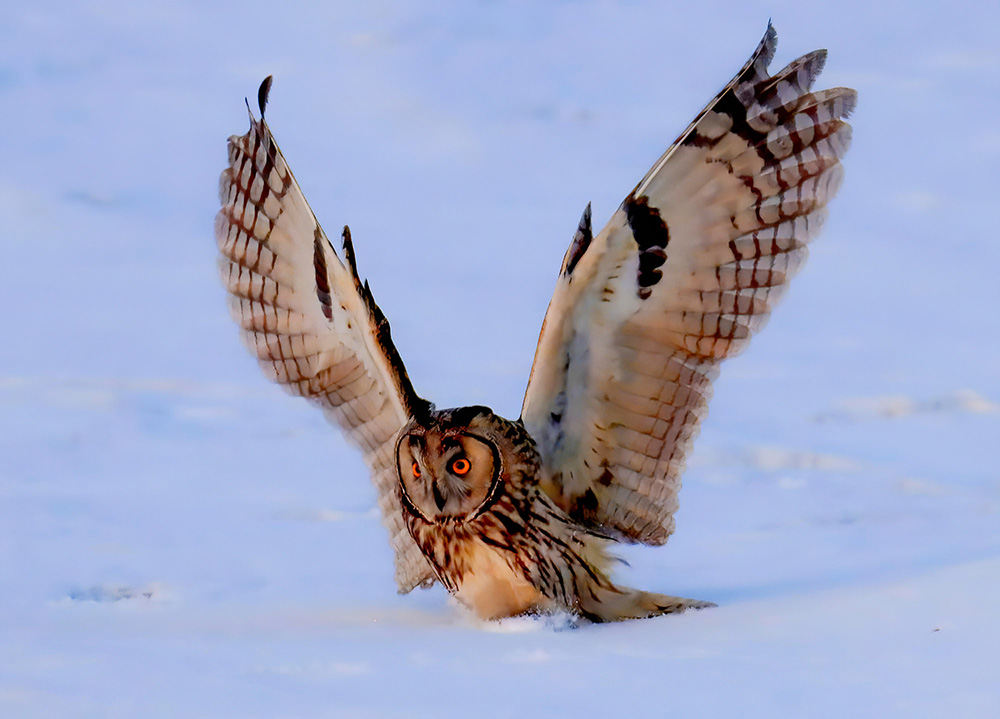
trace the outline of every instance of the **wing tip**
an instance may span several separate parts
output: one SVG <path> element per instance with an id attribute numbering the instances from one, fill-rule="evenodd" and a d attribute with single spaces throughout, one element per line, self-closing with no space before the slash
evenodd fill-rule
<path id="1" fill-rule="evenodd" d="M 592 211 L 591 202 L 588 202 L 582 215 L 572 241 L 564 257 L 561 275 L 568 276 L 572 274 L 577 264 L 588 248 L 593 239 L 592 226 Z"/>
<path id="2" fill-rule="evenodd" d="M 756 54 L 760 56 L 764 59 L 765 66 L 770 64 L 770 62 L 773 58 L 776 51 L 778 39 L 777 33 L 771 19 L 769 17 L 765 33 L 759 44 Z"/>
<path id="3" fill-rule="evenodd" d="M 259 87 L 257 96 L 261 119 L 263 119 L 265 114 L 266 106 L 268 102 L 270 90 L 273 83 L 273 75 L 268 75 L 261 83 Z"/>
<path id="4" fill-rule="evenodd" d="M 356 288 L 360 290 L 362 284 L 358 272 L 356 261 L 356 257 L 349 225 L 345 225 L 341 235 L 343 251 Z"/>
<path id="5" fill-rule="evenodd" d="M 856 89 L 846 88 L 834 88 L 841 91 L 840 96 L 843 102 L 843 106 L 839 116 L 840 118 L 845 119 L 850 118 L 856 109 L 858 97 L 858 93 Z"/>

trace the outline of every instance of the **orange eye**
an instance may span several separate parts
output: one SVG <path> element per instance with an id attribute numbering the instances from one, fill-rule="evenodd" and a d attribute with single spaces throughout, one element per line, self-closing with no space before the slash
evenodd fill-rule
<path id="1" fill-rule="evenodd" d="M 468 459 L 461 457 L 454 460 L 451 465 L 451 471 L 457 475 L 465 475 L 471 470 L 471 464 Z"/>
<path id="2" fill-rule="evenodd" d="M 421 471 L 417 462 L 414 460 L 412 467 L 412 472 L 414 477 L 421 477 Z"/>

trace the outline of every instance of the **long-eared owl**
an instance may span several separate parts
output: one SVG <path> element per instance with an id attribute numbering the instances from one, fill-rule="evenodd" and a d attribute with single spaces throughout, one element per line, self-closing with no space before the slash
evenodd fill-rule
<path id="1" fill-rule="evenodd" d="M 482 618 L 498 618 L 527 612 L 568 611 L 595 621 L 645 617 L 711 604 L 622 587 L 611 581 L 609 547 L 616 541 L 663 545 L 672 532 L 681 472 L 707 406 L 720 361 L 739 352 L 760 328 L 801 263 L 843 175 L 840 160 L 851 140 L 847 118 L 857 98 L 852 89 L 810 90 L 825 61 L 825 50 L 810 52 L 769 77 L 777 37 L 771 25 L 750 60 L 683 132 L 630 193 L 598 234 L 593 235 L 588 204 L 565 256 L 542 328 L 519 420 L 509 421 L 480 406 L 439 411 L 416 394 L 367 282 L 359 277 L 350 231 L 345 226 L 338 254 L 317 221 L 263 118 L 271 77 L 263 81 L 258 96 L 261 118 L 251 115 L 249 132 L 229 138 L 229 166 L 222 172 L 216 232 L 231 312 L 267 377 L 318 405 L 365 454 L 394 552 L 400 592 L 438 581 Z"/>

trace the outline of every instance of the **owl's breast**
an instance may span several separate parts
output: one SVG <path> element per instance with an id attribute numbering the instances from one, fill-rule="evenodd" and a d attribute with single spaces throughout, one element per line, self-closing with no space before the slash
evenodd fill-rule
<path id="1" fill-rule="evenodd" d="M 475 520 L 431 522 L 419 513 L 405 512 L 403 516 L 407 529 L 445 587 L 483 620 L 514 616 L 535 610 L 545 612 L 555 608 L 552 602 L 530 579 L 526 568 L 541 559 L 539 552 L 530 550 L 536 543 L 530 538 L 528 515 L 541 522 L 545 512 L 539 509 L 531 513 L 518 492 L 519 503 L 509 494 L 499 495 L 493 508 Z"/>
<path id="2" fill-rule="evenodd" d="M 545 609 L 549 601 L 521 573 L 511 568 L 498 551 L 480 541 L 473 540 L 465 545 L 465 570 L 456 584 L 456 594 L 460 601 L 471 609 L 482 619 L 495 619 L 518 615 L 534 609 Z"/>

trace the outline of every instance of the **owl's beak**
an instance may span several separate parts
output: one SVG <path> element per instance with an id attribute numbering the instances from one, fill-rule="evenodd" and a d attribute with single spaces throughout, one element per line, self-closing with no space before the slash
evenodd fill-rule
<path id="1" fill-rule="evenodd" d="M 441 492 L 437 479 L 434 479 L 431 484 L 432 488 L 432 492 L 436 506 L 438 507 L 439 511 L 443 511 L 446 503 L 446 499 Z"/>

